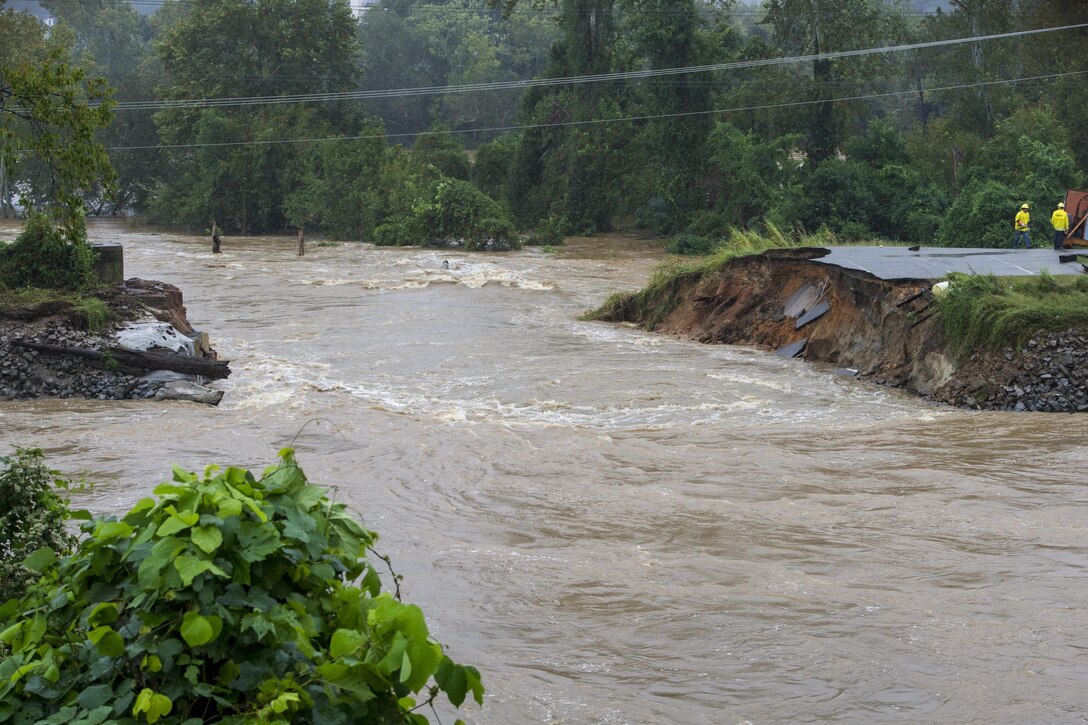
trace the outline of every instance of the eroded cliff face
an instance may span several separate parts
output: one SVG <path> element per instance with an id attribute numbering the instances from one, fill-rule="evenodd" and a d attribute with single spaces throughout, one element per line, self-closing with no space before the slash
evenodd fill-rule
<path id="1" fill-rule="evenodd" d="M 611 311 L 610 319 L 635 323 L 656 331 L 713 343 L 748 345 L 776 351 L 803 342 L 803 358 L 857 370 L 859 377 L 905 389 L 943 402 L 977 408 L 1070 411 L 1088 408 L 1088 379 L 1078 378 L 1077 361 L 1088 360 L 1088 350 L 1076 348 L 1077 335 L 1064 336 L 1061 346 L 1053 340 L 1035 340 L 1022 350 L 985 351 L 961 361 L 951 354 L 940 323 L 931 313 L 930 280 L 881 280 L 867 273 L 812 262 L 823 250 L 775 250 L 762 255 L 739 258 L 715 275 L 682 277 L 640 303 L 630 300 Z M 820 312 L 826 302 L 827 311 L 807 323 L 805 316 Z M 1064 372 L 1053 363 L 1059 359 L 1066 361 Z M 1038 354 L 1054 346 L 1053 355 Z"/>

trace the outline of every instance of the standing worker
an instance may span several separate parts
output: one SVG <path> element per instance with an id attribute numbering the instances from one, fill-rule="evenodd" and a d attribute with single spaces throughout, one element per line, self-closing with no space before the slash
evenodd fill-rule
<path id="1" fill-rule="evenodd" d="M 1029 249 L 1032 247 L 1029 229 L 1030 225 L 1029 205 L 1025 202 L 1021 207 L 1015 218 L 1014 225 L 1015 232 L 1012 245 L 1014 249 L 1018 248 L 1020 241 L 1023 240 L 1025 244 L 1025 249 Z"/>
<path id="2" fill-rule="evenodd" d="M 1053 245 L 1055 250 L 1062 250 L 1066 235 L 1069 229 L 1069 217 L 1065 209 L 1064 203 L 1059 203 L 1056 210 L 1052 213 L 1051 222 L 1054 230 Z"/>

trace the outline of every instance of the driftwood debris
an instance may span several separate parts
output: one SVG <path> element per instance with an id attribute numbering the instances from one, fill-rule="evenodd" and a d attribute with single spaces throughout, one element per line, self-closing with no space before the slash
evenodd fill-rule
<path id="1" fill-rule="evenodd" d="M 15 340 L 15 345 L 44 353 L 73 356 L 99 362 L 112 359 L 121 367 L 138 370 L 165 370 L 202 376 L 211 379 L 225 379 L 230 375 L 230 371 L 227 361 L 213 360 L 166 352 L 149 352 L 135 351 L 117 347 L 111 347 L 104 351 L 82 348 L 29 342 Z"/>

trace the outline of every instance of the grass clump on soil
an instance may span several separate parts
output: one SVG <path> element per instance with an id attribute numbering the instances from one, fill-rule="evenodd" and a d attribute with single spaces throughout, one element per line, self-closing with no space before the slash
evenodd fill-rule
<path id="1" fill-rule="evenodd" d="M 655 269 L 647 286 L 642 291 L 612 293 L 599 308 L 585 312 L 580 319 L 611 321 L 630 319 L 642 320 L 645 328 L 653 330 L 680 302 L 679 293 L 685 283 L 693 283 L 720 271 L 737 258 L 760 254 L 773 249 L 837 246 L 841 244 L 832 232 L 824 231 L 814 234 L 786 234 L 771 223 L 764 233 L 733 228 L 726 239 L 717 244 L 712 253 L 701 260 L 684 262 L 669 260 Z"/>
<path id="2" fill-rule="evenodd" d="M 1088 276 L 1065 278 L 1055 277 L 1044 270 L 1040 275 L 1023 278 L 1000 279 L 992 275 L 949 274 L 951 284 L 945 293 L 936 298 L 936 310 L 951 348 L 955 353 L 966 355 L 978 349 L 1021 345 L 1036 334 L 1088 327 Z"/>
<path id="3" fill-rule="evenodd" d="M 99 332 L 116 319 L 115 314 L 103 300 L 86 294 L 54 289 L 29 288 L 7 289 L 0 288 L 0 319 L 9 319 L 23 321 L 30 321 L 55 315 L 62 316 L 81 327 L 91 332 Z"/>
<path id="4" fill-rule="evenodd" d="M 697 281 L 702 275 L 701 266 L 671 261 L 659 266 L 655 269 L 647 286 L 639 292 L 629 293 L 618 292 L 611 294 L 599 308 L 585 312 L 579 319 L 586 320 L 613 321 L 635 318 L 644 320 L 643 324 L 648 329 L 653 329 L 680 303 L 678 294 L 684 282 Z"/>

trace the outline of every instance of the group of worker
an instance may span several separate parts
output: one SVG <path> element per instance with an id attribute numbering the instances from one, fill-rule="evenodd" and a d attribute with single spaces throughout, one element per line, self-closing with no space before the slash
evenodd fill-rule
<path id="1" fill-rule="evenodd" d="M 1024 202 L 1014 220 L 1014 236 L 1012 245 L 1015 250 L 1022 241 L 1027 249 L 1032 248 L 1030 233 L 1030 205 Z M 1059 203 L 1051 218 L 1051 224 L 1054 230 L 1053 239 L 1053 246 L 1055 250 L 1062 250 L 1070 225 L 1070 221 L 1064 203 Z"/>

